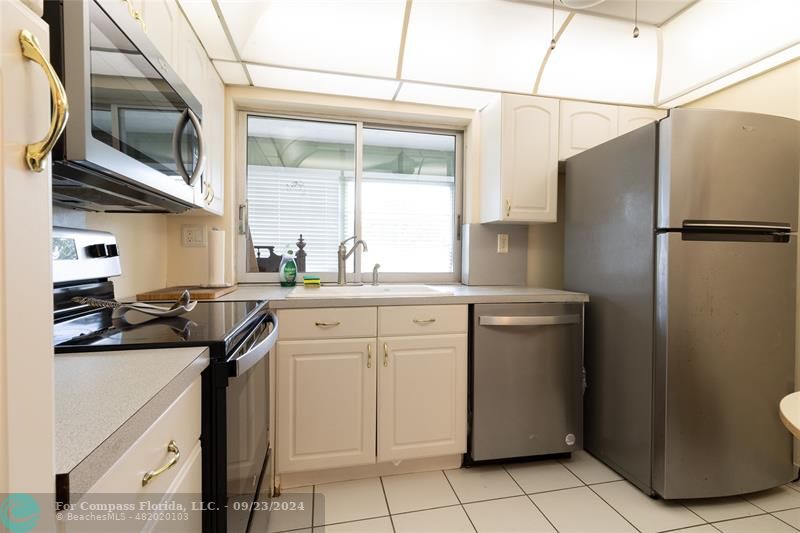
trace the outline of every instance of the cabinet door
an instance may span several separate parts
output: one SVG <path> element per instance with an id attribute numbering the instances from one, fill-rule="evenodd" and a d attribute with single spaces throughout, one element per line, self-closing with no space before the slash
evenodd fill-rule
<path id="1" fill-rule="evenodd" d="M 619 116 L 618 135 L 622 135 L 636 129 L 658 120 L 667 116 L 667 110 L 648 108 L 640 108 L 620 106 L 618 109 Z"/>
<path id="2" fill-rule="evenodd" d="M 560 110 L 559 159 L 563 160 L 571 156 L 616 137 L 618 133 L 618 106 L 562 100 Z"/>
<path id="3" fill-rule="evenodd" d="M 372 338 L 304 341 L 280 341 L 277 346 L 277 473 L 340 467 L 375 463 L 376 377 L 376 340 Z"/>
<path id="4" fill-rule="evenodd" d="M 503 95 L 501 126 L 502 150 L 502 210 L 503 220 L 511 222 L 555 222 L 557 213 L 557 188 L 558 154 L 557 148 L 559 111 L 558 100 L 517 95 Z"/>
<path id="5" fill-rule="evenodd" d="M 21 30 L 27 30 L 38 39 L 44 57 L 49 56 L 49 36 L 47 24 L 24 3 L 17 1 L 2 1 L 0 8 L 0 141 L 2 169 L 0 174 L 0 305 L 3 327 L 0 337 L 0 454 L 0 492 L 52 493 L 54 476 L 53 427 L 53 348 L 51 315 L 53 307 L 51 264 L 51 190 L 49 157 L 40 173 L 31 171 L 26 164 L 26 145 L 43 140 L 50 124 L 51 98 L 43 67 L 23 57 L 19 38 Z"/>
<path id="6" fill-rule="evenodd" d="M 212 65 L 208 62 L 206 66 L 206 97 L 204 103 L 203 130 L 205 142 L 207 161 L 202 180 L 201 195 L 202 206 L 207 211 L 219 215 L 223 214 L 224 204 L 224 86 Z"/>
<path id="7" fill-rule="evenodd" d="M 378 390 L 378 462 L 463 453 L 466 451 L 467 415 L 467 338 L 465 334 L 404 337 L 383 337 L 378 339 L 379 355 Z"/>
<path id="8" fill-rule="evenodd" d="M 170 65 L 174 66 L 176 61 L 176 52 L 178 35 L 175 30 L 178 18 L 182 17 L 174 0 L 149 0 L 142 5 L 142 16 L 146 25 L 147 34 Z"/>

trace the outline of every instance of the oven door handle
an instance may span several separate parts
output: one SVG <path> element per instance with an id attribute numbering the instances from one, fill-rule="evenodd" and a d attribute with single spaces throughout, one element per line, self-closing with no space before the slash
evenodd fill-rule
<path id="1" fill-rule="evenodd" d="M 272 324 L 272 331 L 262 340 L 245 352 L 234 359 L 230 360 L 231 368 L 231 377 L 237 377 L 241 376 L 263 359 L 273 348 L 277 341 L 279 332 L 278 319 L 276 313 L 270 312 L 266 320 Z"/>

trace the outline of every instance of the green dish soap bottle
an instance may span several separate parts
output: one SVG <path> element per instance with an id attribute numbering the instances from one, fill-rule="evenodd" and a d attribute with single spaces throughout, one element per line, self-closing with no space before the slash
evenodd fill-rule
<path id="1" fill-rule="evenodd" d="M 280 284 L 283 287 L 293 287 L 296 285 L 297 265 L 291 249 L 287 249 L 287 250 L 282 257 L 279 268 Z"/>

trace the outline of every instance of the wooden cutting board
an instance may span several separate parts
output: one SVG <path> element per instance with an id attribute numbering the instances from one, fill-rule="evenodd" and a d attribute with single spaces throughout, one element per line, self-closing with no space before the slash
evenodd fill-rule
<path id="1" fill-rule="evenodd" d="M 215 299 L 232 292 L 238 288 L 235 284 L 229 287 L 212 287 L 190 286 L 176 286 L 138 294 L 136 297 L 137 301 L 172 301 L 176 300 L 180 297 L 184 290 L 188 290 L 191 296 L 191 300 L 208 300 Z"/>

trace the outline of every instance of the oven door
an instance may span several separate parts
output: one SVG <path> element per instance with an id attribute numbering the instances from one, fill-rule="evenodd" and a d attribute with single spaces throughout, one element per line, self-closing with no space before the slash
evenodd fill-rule
<path id="1" fill-rule="evenodd" d="M 269 422 L 269 353 L 275 345 L 278 335 L 278 319 L 274 313 L 270 313 L 228 358 L 229 379 L 226 391 L 227 445 L 227 533 L 238 533 L 246 531 L 250 515 L 250 504 L 255 500 L 261 475 L 267 458 Z"/>
<path id="2" fill-rule="evenodd" d="M 75 165 L 110 175 L 190 204 L 194 201 L 194 184 L 204 170 L 205 160 L 201 121 L 203 108 L 152 43 L 137 20 L 129 15 L 124 1 L 91 0 L 86 2 L 63 2 L 61 23 L 65 84 L 71 107 L 62 153 L 56 155 Z"/>

